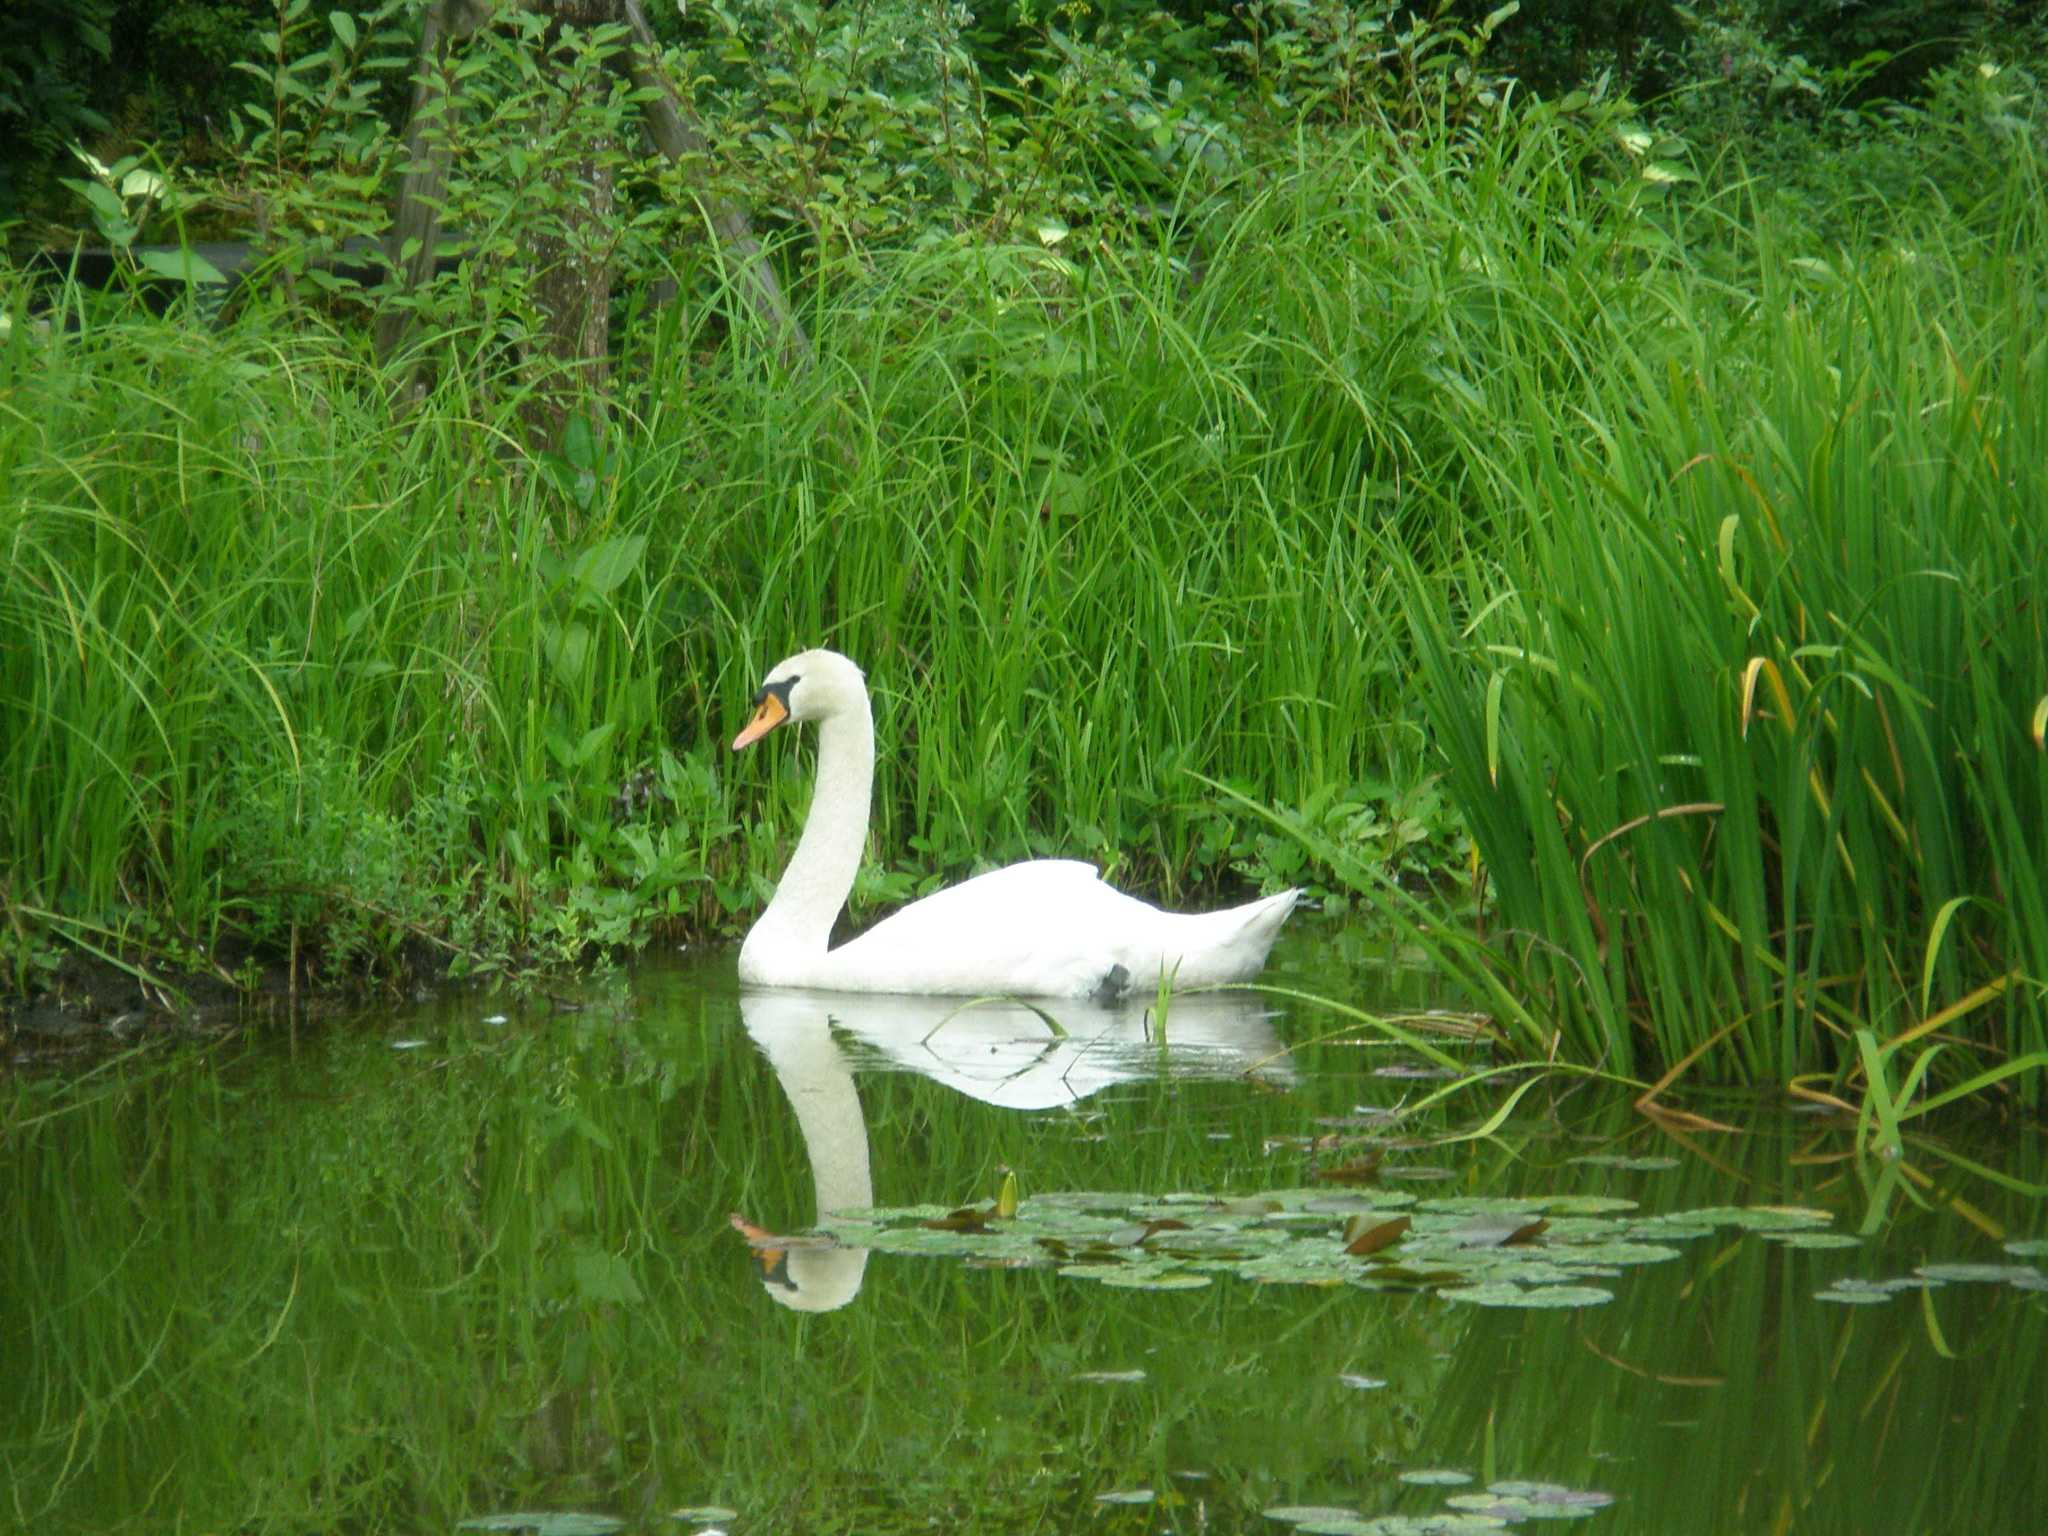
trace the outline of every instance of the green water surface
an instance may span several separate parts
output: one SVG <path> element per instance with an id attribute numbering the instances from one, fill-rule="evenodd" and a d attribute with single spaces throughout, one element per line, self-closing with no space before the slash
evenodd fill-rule
<path id="1" fill-rule="evenodd" d="M 1694 1105 L 1740 1133 L 1652 1125 L 1620 1093 L 1546 1082 L 1490 1138 L 1440 1145 L 1498 1108 L 1513 1079 L 1391 1121 L 1438 1086 L 1398 1049 L 1342 1037 L 1330 1013 L 1258 997 L 1175 1003 L 1161 1032 L 1144 1011 L 1028 1010 L 737 992 L 729 954 L 657 964 L 562 999 L 457 998 L 289 1037 L 279 1029 L 0 1083 L 0 1526 L 40 1532 L 439 1531 L 517 1513 L 552 1531 L 1459 1531 L 1548 1525 L 1618 1532 L 2023 1532 L 2048 1530 L 2041 1359 L 2048 1340 L 2039 1131 L 1957 1124 L 1909 1148 L 1909 1179 L 1856 1159 L 1848 1126 L 1776 1104 Z M 995 1217 L 996 1240 L 896 1224 L 916 1252 L 859 1251 L 802 1238 L 824 1209 L 990 1206 L 1010 1173 L 1028 1219 L 1094 1191 L 1106 1211 L 1189 1213 L 1187 1245 L 1175 1289 L 1125 1288 L 1119 1266 L 1163 1241 L 1125 1231 L 1081 1263 Z M 1624 1224 L 1665 1215 L 1666 1257 L 1558 1272 L 1593 1305 L 1493 1307 L 1413 1254 L 1499 1247 L 1524 1211 L 1549 1212 L 1515 1258 L 1557 1270 L 1598 1209 Z M 1346 1209 L 1411 1214 L 1414 1227 L 1381 1256 L 1342 1259 Z M 1338 1260 L 1312 1277 L 1224 1253 L 1244 1232 Z M 1276 980 L 1313 976 L 1333 934 L 1305 922 L 1281 950 Z M 1817 1212 L 1756 1232 L 1738 1214 L 1759 1206 Z M 1378 1158 L 1363 1183 L 1318 1178 Z"/>

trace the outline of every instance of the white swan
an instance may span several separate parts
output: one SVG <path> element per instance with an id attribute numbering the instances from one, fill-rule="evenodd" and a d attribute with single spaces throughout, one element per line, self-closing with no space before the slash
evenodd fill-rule
<path id="1" fill-rule="evenodd" d="M 756 712 L 731 745 L 742 750 L 786 720 L 818 722 L 818 780 L 803 832 L 773 899 L 747 935 L 739 960 L 739 978 L 750 985 L 869 992 L 1114 998 L 1132 990 L 1151 991 L 1164 974 L 1180 987 L 1240 981 L 1257 973 L 1299 893 L 1291 890 L 1225 911 L 1195 915 L 1170 914 L 1104 884 L 1092 864 L 1040 859 L 992 871 L 911 904 L 835 950 L 829 947 L 831 927 L 852 887 L 867 837 L 874 756 L 872 716 L 862 674 L 848 658 L 823 648 L 797 654 L 772 668 L 754 700 Z"/>

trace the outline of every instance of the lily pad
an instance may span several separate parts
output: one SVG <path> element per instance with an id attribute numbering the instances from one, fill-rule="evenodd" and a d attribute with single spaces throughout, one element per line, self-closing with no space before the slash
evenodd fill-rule
<path id="1" fill-rule="evenodd" d="M 1451 1495 L 1445 1502 L 1456 1509 L 1499 1519 L 1505 1524 L 1544 1519 L 1575 1519 L 1591 1515 L 1593 1506 L 1580 1506 L 1541 1504 L 1528 1499 L 1489 1492 Z"/>
<path id="2" fill-rule="evenodd" d="M 530 1536 L 607 1536 L 625 1528 L 626 1522 L 613 1516 L 576 1512 L 511 1512 L 470 1518 L 458 1522 L 458 1529 L 531 1533 Z"/>
<path id="3" fill-rule="evenodd" d="M 1893 1289 L 1866 1281 L 1838 1280 L 1831 1286 L 1813 1293 L 1816 1300 L 1852 1305 L 1871 1305 L 1889 1301 L 1894 1293 Z"/>
<path id="4" fill-rule="evenodd" d="M 1282 1505 L 1268 1508 L 1262 1512 L 1269 1518 L 1291 1524 L 1300 1525 L 1311 1521 L 1359 1518 L 1357 1511 L 1345 1507 L 1314 1505 Z"/>
<path id="5" fill-rule="evenodd" d="M 1861 1247 L 1862 1240 L 1853 1234 L 1825 1231 L 1766 1231 L 1762 1236 L 1787 1248 L 1819 1250 Z"/>
<path id="6" fill-rule="evenodd" d="M 1729 1207 L 1659 1219 L 1634 1216 L 1632 1203 L 1612 1197 L 1502 1199 L 1455 1197 L 1417 1202 L 1411 1195 L 1349 1194 L 1309 1186 L 1225 1200 L 1188 1192 L 1153 1198 L 1086 1192 L 1034 1196 L 1006 1215 L 996 1208 L 972 1210 L 973 1221 L 929 1223 L 947 1207 L 872 1209 L 828 1216 L 819 1239 L 890 1253 L 950 1257 L 980 1266 L 1056 1265 L 1062 1275 L 1132 1289 L 1193 1289 L 1211 1284 L 1219 1272 L 1260 1284 L 1349 1285 L 1379 1292 L 1445 1290 L 1450 1299 L 1536 1308 L 1588 1305 L 1609 1299 L 1608 1288 L 1588 1282 L 1615 1278 L 1623 1268 L 1677 1258 L 1672 1241 L 1711 1232 L 1716 1225 L 1759 1222 L 1771 1232 L 1803 1233 L 1826 1225 L 1823 1213 Z"/>
<path id="7" fill-rule="evenodd" d="M 708 1505 L 681 1508 L 671 1511 L 669 1518 L 685 1523 L 704 1525 L 724 1523 L 739 1519 L 739 1511 L 722 1506 Z"/>
<path id="8" fill-rule="evenodd" d="M 1113 1262 L 1078 1262 L 1060 1266 L 1059 1273 L 1070 1278 L 1100 1280 L 1110 1275 L 1123 1273 L 1124 1265 Z"/>
<path id="9" fill-rule="evenodd" d="M 1665 1262 L 1680 1257 L 1680 1251 L 1661 1244 L 1616 1240 L 1602 1242 L 1552 1247 L 1553 1254 L 1576 1265 L 1621 1266 L 1641 1265 Z"/>
<path id="10" fill-rule="evenodd" d="M 2024 1280 L 2041 1278 L 2039 1271 L 2032 1266 L 1980 1263 L 1951 1263 L 1918 1266 L 1913 1273 L 1924 1279 L 1945 1282 L 2017 1283 Z"/>
<path id="11" fill-rule="evenodd" d="M 1459 1511 L 1445 1511 L 1419 1515 L 1354 1516 L 1339 1520 L 1306 1523 L 1296 1527 L 1306 1536 L 1471 1536 L 1475 1533 L 1492 1532 L 1507 1529 L 1508 1521 L 1491 1515 Z"/>
<path id="12" fill-rule="evenodd" d="M 1624 1171 L 1666 1171 L 1680 1166 L 1680 1160 L 1674 1157 L 1656 1155 L 1630 1156 L 1611 1154 L 1589 1154 L 1568 1159 L 1572 1164 L 1613 1168 Z"/>
<path id="13" fill-rule="evenodd" d="M 1550 1197 L 1541 1201 L 1541 1208 L 1552 1217 L 1609 1215 L 1638 1210 L 1639 1202 L 1619 1196 L 1583 1194 Z"/>
<path id="14" fill-rule="evenodd" d="M 1494 1281 L 1476 1285 L 1441 1289 L 1437 1293 L 1442 1299 L 1468 1302 L 1484 1306 L 1508 1308 L 1570 1308 L 1602 1304 L 1612 1299 L 1612 1292 L 1597 1287 L 1574 1285 L 1559 1285 L 1525 1288 L 1508 1281 Z"/>
<path id="15" fill-rule="evenodd" d="M 2007 1242 L 2003 1246 L 2006 1252 L 2015 1256 L 2024 1258 L 2037 1257 L 2048 1257 L 2048 1236 Z"/>
<path id="16" fill-rule="evenodd" d="M 1453 1469 L 1415 1469 L 1399 1473 L 1399 1482 L 1418 1486 L 1460 1486 L 1471 1483 L 1473 1479 L 1471 1474 Z"/>
<path id="17" fill-rule="evenodd" d="M 1511 1522 L 1581 1518 L 1614 1502 L 1614 1495 L 1599 1490 L 1579 1490 L 1549 1483 L 1508 1480 L 1491 1483 L 1485 1491 L 1448 1496 L 1445 1504 L 1455 1509 L 1501 1518 Z"/>
<path id="18" fill-rule="evenodd" d="M 1204 1287 L 1212 1283 L 1210 1276 L 1183 1269 L 1154 1269 L 1142 1267 L 1133 1267 L 1097 1276 L 1103 1284 L 1117 1288 L 1155 1290 L 1186 1290 Z"/>
<path id="19" fill-rule="evenodd" d="M 1787 1231 L 1829 1227 L 1833 1220 L 1827 1212 L 1808 1208 L 1772 1206 L 1722 1206 L 1683 1213 L 1686 1220 L 1709 1222 L 1718 1226 L 1732 1226 L 1745 1230 L 1759 1232 Z"/>
<path id="20" fill-rule="evenodd" d="M 1604 1491 L 1575 1489 L 1553 1483 L 1518 1480 L 1502 1480 L 1488 1484 L 1488 1491 L 1497 1494 L 1526 1499 L 1533 1503 L 1591 1509 L 1604 1507 L 1615 1502 L 1615 1495 Z"/>

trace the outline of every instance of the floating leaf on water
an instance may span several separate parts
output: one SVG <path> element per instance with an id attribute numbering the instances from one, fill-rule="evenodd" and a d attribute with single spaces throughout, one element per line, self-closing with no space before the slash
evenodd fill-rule
<path id="1" fill-rule="evenodd" d="M 1126 1266 L 1116 1262 L 1093 1263 L 1089 1262 L 1078 1262 L 1061 1265 L 1057 1272 L 1065 1277 L 1100 1280 L 1110 1275 L 1122 1273 Z"/>
<path id="2" fill-rule="evenodd" d="M 1452 1299 L 1527 1307 L 1584 1305 L 1607 1299 L 1605 1281 L 1626 1267 L 1676 1258 L 1677 1249 L 1645 1240 L 1711 1233 L 1711 1221 L 1736 1219 L 1721 1210 L 1695 1215 L 1692 1228 L 1666 1221 L 1601 1214 L 1543 1214 L 1578 1201 L 1460 1197 L 1419 1202 L 1410 1194 L 1347 1195 L 1309 1186 L 1276 1191 L 1241 1202 L 1235 1212 L 1199 1193 L 1115 1198 L 1094 1194 L 1021 1200 L 1015 1221 L 998 1221 L 993 1207 L 952 1210 L 927 1206 L 870 1210 L 820 1221 L 821 1238 L 770 1238 L 776 1247 L 828 1242 L 895 1254 L 945 1256 L 983 1267 L 1013 1268 L 1051 1263 L 1064 1275 L 1135 1289 L 1191 1289 L 1211 1284 L 1217 1271 L 1260 1284 L 1351 1285 L 1381 1293 L 1451 1287 Z M 1814 1216 L 1777 1214 L 1764 1219 L 1795 1233 Z M 1630 1203 L 1597 1196 L 1596 1210 L 1627 1209 Z"/>
<path id="3" fill-rule="evenodd" d="M 1151 1488 L 1135 1488 L 1101 1493 L 1094 1496 L 1097 1502 L 1112 1504 L 1131 1505 L 1149 1504 L 1155 1501 L 1156 1495 Z"/>
<path id="4" fill-rule="evenodd" d="M 1827 1212 L 1807 1208 L 1768 1206 L 1720 1206 L 1681 1213 L 1679 1219 L 1692 1223 L 1709 1223 L 1719 1226 L 1732 1226 L 1756 1232 L 1795 1230 L 1806 1228 L 1824 1228 L 1832 1225 L 1832 1218 Z"/>
<path id="5" fill-rule="evenodd" d="M 1352 1516 L 1339 1520 L 1302 1523 L 1296 1528 L 1306 1536 L 1472 1536 L 1476 1533 L 1496 1532 L 1507 1528 L 1508 1521 L 1487 1514 L 1456 1511 L 1445 1511 L 1419 1515 L 1386 1515 L 1375 1517 Z"/>
<path id="6" fill-rule="evenodd" d="M 1527 1500 L 1533 1504 L 1588 1509 L 1604 1507 L 1615 1502 L 1615 1495 L 1599 1490 L 1579 1490 L 1552 1483 L 1517 1480 L 1502 1480 L 1488 1484 L 1488 1491 L 1497 1495 Z"/>
<path id="7" fill-rule="evenodd" d="M 1148 1375 L 1142 1368 L 1116 1371 L 1108 1370 L 1081 1372 L 1072 1377 L 1077 1381 L 1095 1383 L 1114 1383 L 1118 1384 L 1142 1382 Z"/>
<path id="8" fill-rule="evenodd" d="M 1762 1233 L 1762 1237 L 1788 1248 L 1820 1250 L 1859 1247 L 1863 1240 L 1851 1234 L 1823 1231 L 1803 1231 L 1775 1231 Z"/>
<path id="9" fill-rule="evenodd" d="M 1948 1263 L 1918 1266 L 1914 1272 L 1920 1278 L 1940 1282 L 2004 1282 L 2015 1283 L 2028 1278 L 2038 1280 L 2042 1277 L 2033 1266 L 1984 1263 Z"/>
<path id="10" fill-rule="evenodd" d="M 1666 1156 L 1629 1156 L 1614 1154 L 1589 1154 L 1567 1159 L 1570 1164 L 1606 1167 L 1624 1171 L 1665 1171 L 1680 1167 L 1680 1159 Z"/>
<path id="11" fill-rule="evenodd" d="M 1446 1180 L 1454 1177 L 1454 1170 L 1426 1165 L 1404 1165 L 1382 1169 L 1382 1178 L 1419 1182 Z"/>
<path id="12" fill-rule="evenodd" d="M 1379 1078 L 1422 1081 L 1451 1079 L 1460 1075 L 1457 1068 L 1433 1064 L 1390 1063 L 1373 1069 L 1371 1075 Z"/>
<path id="13" fill-rule="evenodd" d="M 1021 1204 L 1025 1208 L 1036 1206 L 1061 1208 L 1078 1211 L 1102 1211 L 1119 1212 L 1151 1199 L 1147 1194 L 1135 1192 L 1065 1191 L 1037 1194 Z"/>
<path id="14" fill-rule="evenodd" d="M 992 1204 L 981 1208 L 958 1208 L 938 1217 L 926 1220 L 922 1224 L 925 1228 L 936 1231 L 979 1234 L 989 1231 L 987 1222 L 997 1216 L 996 1206 Z"/>
<path id="15" fill-rule="evenodd" d="M 1267 1255 L 1234 1264 L 1231 1271 L 1240 1277 L 1260 1283 L 1278 1283 L 1334 1285 L 1351 1278 L 1357 1268 L 1334 1249 L 1318 1251 L 1303 1250 Z"/>
<path id="16" fill-rule="evenodd" d="M 1516 1523 L 1525 1521 L 1581 1518 L 1614 1502 L 1614 1495 L 1594 1490 L 1575 1490 L 1552 1484 L 1523 1482 L 1496 1482 L 1485 1491 L 1447 1496 L 1445 1503 L 1452 1508 Z"/>
<path id="17" fill-rule="evenodd" d="M 2048 1237 L 2008 1241 L 2003 1246 L 2005 1251 L 2017 1257 L 2048 1257 Z"/>
<path id="18" fill-rule="evenodd" d="M 1853 1305 L 1877 1304 L 1889 1301 L 1894 1293 L 1889 1287 L 1860 1281 L 1838 1280 L 1831 1286 L 1813 1293 L 1816 1300 Z"/>
<path id="19" fill-rule="evenodd" d="M 1185 1290 L 1205 1287 L 1213 1282 L 1208 1275 L 1184 1269 L 1157 1269 L 1146 1266 L 1133 1266 L 1098 1276 L 1102 1283 L 1116 1288 L 1158 1290 Z"/>
<path id="20" fill-rule="evenodd" d="M 698 1524 L 719 1524 L 739 1519 L 739 1511 L 721 1506 L 708 1505 L 681 1508 L 671 1511 L 669 1518 L 685 1523 Z"/>
<path id="21" fill-rule="evenodd" d="M 1118 1228 L 1105 1236 L 1104 1241 L 1113 1246 L 1140 1246 L 1160 1232 L 1186 1232 L 1192 1230 L 1186 1222 L 1170 1217 L 1149 1220 L 1137 1225 Z"/>
<path id="22" fill-rule="evenodd" d="M 1259 1224 L 1262 1229 L 1273 1231 L 1326 1231 L 1330 1224 L 1328 1216 L 1318 1213 L 1299 1210 L 1283 1210 L 1264 1217 Z"/>
<path id="23" fill-rule="evenodd" d="M 1602 1288 L 1578 1285 L 1556 1285 L 1525 1288 L 1508 1281 L 1494 1281 L 1480 1284 L 1440 1289 L 1436 1294 L 1443 1299 L 1467 1302 L 1484 1306 L 1511 1308 L 1570 1308 L 1602 1304 L 1612 1299 L 1612 1293 Z"/>
<path id="24" fill-rule="evenodd" d="M 1335 1520 L 1359 1518 L 1357 1511 L 1343 1507 L 1311 1505 L 1285 1505 L 1268 1508 L 1262 1512 L 1269 1518 L 1295 1525 L 1317 1520 Z"/>
<path id="25" fill-rule="evenodd" d="M 1509 1495 L 1488 1492 L 1450 1495 L 1445 1502 L 1456 1509 L 1497 1519 L 1503 1524 L 1517 1524 L 1530 1520 L 1580 1518 L 1592 1513 L 1592 1506 L 1580 1507 L 1542 1504 L 1532 1500 Z"/>
<path id="26" fill-rule="evenodd" d="M 1494 1250 L 1492 1264 L 1470 1266 L 1472 1280 L 1500 1279 L 1511 1280 L 1524 1286 L 1578 1284 L 1617 1276 L 1620 1271 L 1604 1266 L 1576 1263 L 1554 1263 L 1546 1259 L 1522 1258 L 1507 1250 Z"/>
<path id="27" fill-rule="evenodd" d="M 1460 1247 L 1485 1249 L 1525 1243 L 1543 1231 L 1548 1224 L 1540 1218 L 1531 1221 L 1526 1214 L 1514 1213 L 1501 1216 L 1489 1216 L 1460 1223 L 1449 1235 Z"/>
<path id="28" fill-rule="evenodd" d="M 1585 1217 L 1617 1214 L 1637 1210 L 1638 1202 L 1623 1197 L 1586 1194 L 1550 1197 L 1539 1202 L 1540 1208 L 1553 1217 Z"/>
<path id="29" fill-rule="evenodd" d="M 1691 1212 L 1640 1218 L 1631 1224 L 1632 1233 L 1639 1236 L 1652 1236 L 1663 1241 L 1696 1240 L 1712 1236 L 1716 1228 L 1712 1223 L 1697 1220 Z"/>
<path id="30" fill-rule="evenodd" d="M 1351 1390 L 1371 1390 L 1385 1388 L 1389 1383 L 1384 1379 L 1353 1373 L 1339 1373 L 1336 1378 L 1341 1385 Z"/>
<path id="31" fill-rule="evenodd" d="M 1446 1196 L 1424 1200 L 1416 1207 L 1419 1211 L 1432 1214 L 1526 1220 L 1541 1213 L 1545 1207 L 1545 1202 L 1535 1198 L 1480 1196 Z"/>
<path id="32" fill-rule="evenodd" d="M 1465 1472 L 1449 1469 L 1417 1469 L 1399 1473 L 1399 1480 L 1403 1483 L 1420 1486 L 1459 1486 L 1472 1482 L 1472 1476 Z"/>
<path id="33" fill-rule="evenodd" d="M 531 1536 L 607 1536 L 625 1528 L 626 1521 L 611 1516 L 576 1512 L 516 1512 L 469 1518 L 458 1522 L 459 1529 L 532 1533 Z"/>
<path id="34" fill-rule="evenodd" d="M 1344 1231 L 1344 1252 L 1353 1257 L 1365 1257 L 1388 1247 L 1400 1239 L 1411 1227 L 1411 1219 L 1404 1215 L 1373 1223 L 1367 1216 L 1353 1217 L 1346 1225 Z"/>
<path id="35" fill-rule="evenodd" d="M 1621 1266 L 1665 1262 L 1681 1257 L 1679 1250 L 1659 1244 L 1619 1240 L 1607 1242 L 1575 1244 L 1563 1246 L 1552 1244 L 1548 1251 L 1558 1258 L 1575 1266 Z"/>
<path id="36" fill-rule="evenodd" d="M 1327 1194 L 1306 1202 L 1302 1207 L 1302 1211 L 1337 1216 L 1368 1215 L 1386 1215 L 1396 1208 L 1413 1204 L 1415 1197 L 1411 1195 L 1376 1192 L 1372 1194 Z"/>

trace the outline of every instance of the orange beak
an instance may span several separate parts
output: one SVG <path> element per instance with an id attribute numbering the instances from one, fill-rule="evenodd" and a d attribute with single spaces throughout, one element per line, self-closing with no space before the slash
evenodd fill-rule
<path id="1" fill-rule="evenodd" d="M 772 692 L 764 692 L 759 699 L 757 708 L 751 720 L 732 742 L 732 750 L 738 751 L 754 743 L 788 718 L 788 710 L 782 699 Z"/>

